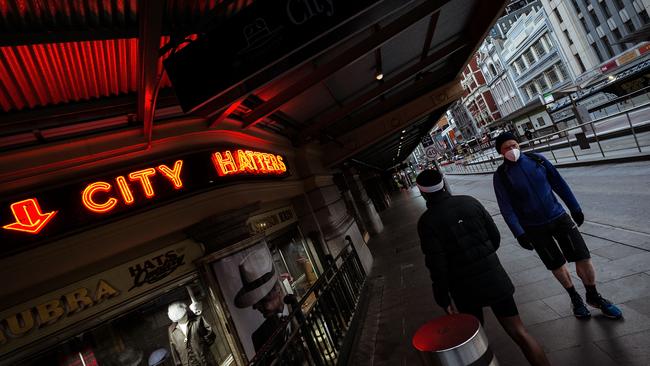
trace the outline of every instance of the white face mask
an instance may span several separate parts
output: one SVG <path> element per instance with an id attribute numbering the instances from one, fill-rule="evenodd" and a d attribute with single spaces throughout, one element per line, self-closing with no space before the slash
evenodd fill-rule
<path id="1" fill-rule="evenodd" d="M 511 149 L 506 152 L 504 156 L 507 159 L 510 161 L 515 162 L 519 159 L 521 153 L 519 149 Z"/>

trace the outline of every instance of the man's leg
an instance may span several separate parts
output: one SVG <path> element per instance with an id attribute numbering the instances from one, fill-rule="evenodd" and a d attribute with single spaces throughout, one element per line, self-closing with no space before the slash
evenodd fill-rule
<path id="1" fill-rule="evenodd" d="M 555 225 L 549 225 L 531 230 L 532 236 L 530 236 L 535 250 L 543 262 L 546 268 L 550 270 L 558 281 L 565 289 L 569 295 L 571 300 L 574 315 L 578 318 L 589 318 L 591 314 L 573 285 L 572 279 L 567 267 L 564 253 L 560 249 L 561 244 L 559 240 L 556 243 L 556 232 Z"/>
<path id="2" fill-rule="evenodd" d="M 552 270 L 552 272 L 555 277 L 560 283 L 566 289 L 570 288 L 574 286 L 569 272 L 566 264 L 563 264 L 563 265 L 556 269 Z"/>
<path id="3" fill-rule="evenodd" d="M 622 313 L 620 309 L 614 305 L 608 300 L 603 298 L 596 289 L 594 267 L 590 258 L 590 254 L 585 242 L 575 223 L 571 219 L 567 214 L 558 220 L 556 233 L 554 235 L 564 255 L 568 261 L 572 261 L 576 263 L 576 272 L 586 288 L 586 303 L 601 310 L 604 315 L 611 318 L 618 319 L 622 318 Z"/>
<path id="4" fill-rule="evenodd" d="M 501 317 L 496 317 L 506 332 L 519 347 L 530 364 L 534 366 L 543 366 L 550 365 L 544 351 L 537 341 L 527 332 L 518 314 L 517 316 Z"/>
<path id="5" fill-rule="evenodd" d="M 590 258 L 581 260 L 575 262 L 577 275 L 581 280 L 587 289 L 587 286 L 595 286 L 595 271 L 594 267 Z"/>
<path id="6" fill-rule="evenodd" d="M 516 304 L 512 296 L 498 303 L 491 305 L 492 310 L 503 328 L 507 333 L 519 347 L 530 364 L 534 366 L 545 366 L 550 364 L 542 348 L 539 344 L 526 330 L 520 318 Z"/>

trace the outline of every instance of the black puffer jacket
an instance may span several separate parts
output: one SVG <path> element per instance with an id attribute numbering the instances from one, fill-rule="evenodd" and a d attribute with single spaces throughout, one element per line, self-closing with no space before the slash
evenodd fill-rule
<path id="1" fill-rule="evenodd" d="M 500 243 L 500 236 L 497 228 L 488 212 L 475 198 L 467 196 L 452 196 L 444 191 L 432 195 L 427 203 L 427 211 L 419 218 L 418 227 L 422 250 L 425 255 L 425 263 L 431 275 L 436 302 L 442 307 L 450 305 L 449 292 L 457 303 L 474 304 L 484 306 L 497 302 L 512 295 L 515 290 L 507 274 L 501 265 L 496 253 Z"/>

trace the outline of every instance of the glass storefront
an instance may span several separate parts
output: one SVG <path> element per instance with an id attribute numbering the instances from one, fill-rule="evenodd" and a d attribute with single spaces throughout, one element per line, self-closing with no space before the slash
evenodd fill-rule
<path id="1" fill-rule="evenodd" d="M 104 323 L 98 327 L 78 335 L 35 359 L 24 361 L 22 365 L 35 366 L 171 366 L 178 364 L 198 366 L 209 365 L 230 365 L 235 363 L 221 323 L 214 314 L 204 287 L 197 279 L 158 297 L 115 319 Z M 183 337 L 187 333 L 194 335 L 194 341 L 189 342 Z M 200 305 L 200 313 L 192 303 L 191 295 Z M 194 314 L 194 310 L 201 315 Z"/>
<path id="2" fill-rule="evenodd" d="M 314 265 L 313 256 L 306 243 L 297 226 L 295 226 L 290 229 L 270 239 L 268 243 L 274 261 L 282 282 L 289 285 L 293 293 L 300 299 L 317 280 L 318 276 L 316 269 Z"/>

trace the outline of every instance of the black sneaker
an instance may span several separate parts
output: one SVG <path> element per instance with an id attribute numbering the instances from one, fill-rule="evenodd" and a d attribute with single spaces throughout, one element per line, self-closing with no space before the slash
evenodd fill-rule
<path id="1" fill-rule="evenodd" d="M 572 302 L 573 312 L 574 316 L 579 319 L 587 319 L 591 317 L 591 313 L 590 312 L 580 297 L 576 297 L 578 298 L 572 298 Z"/>
<path id="2" fill-rule="evenodd" d="M 597 308 L 601 310 L 604 316 L 614 319 L 621 319 L 623 315 L 621 310 L 617 306 L 613 305 L 610 301 L 604 298 L 599 294 L 597 296 L 587 297 L 587 303 L 591 306 Z"/>

